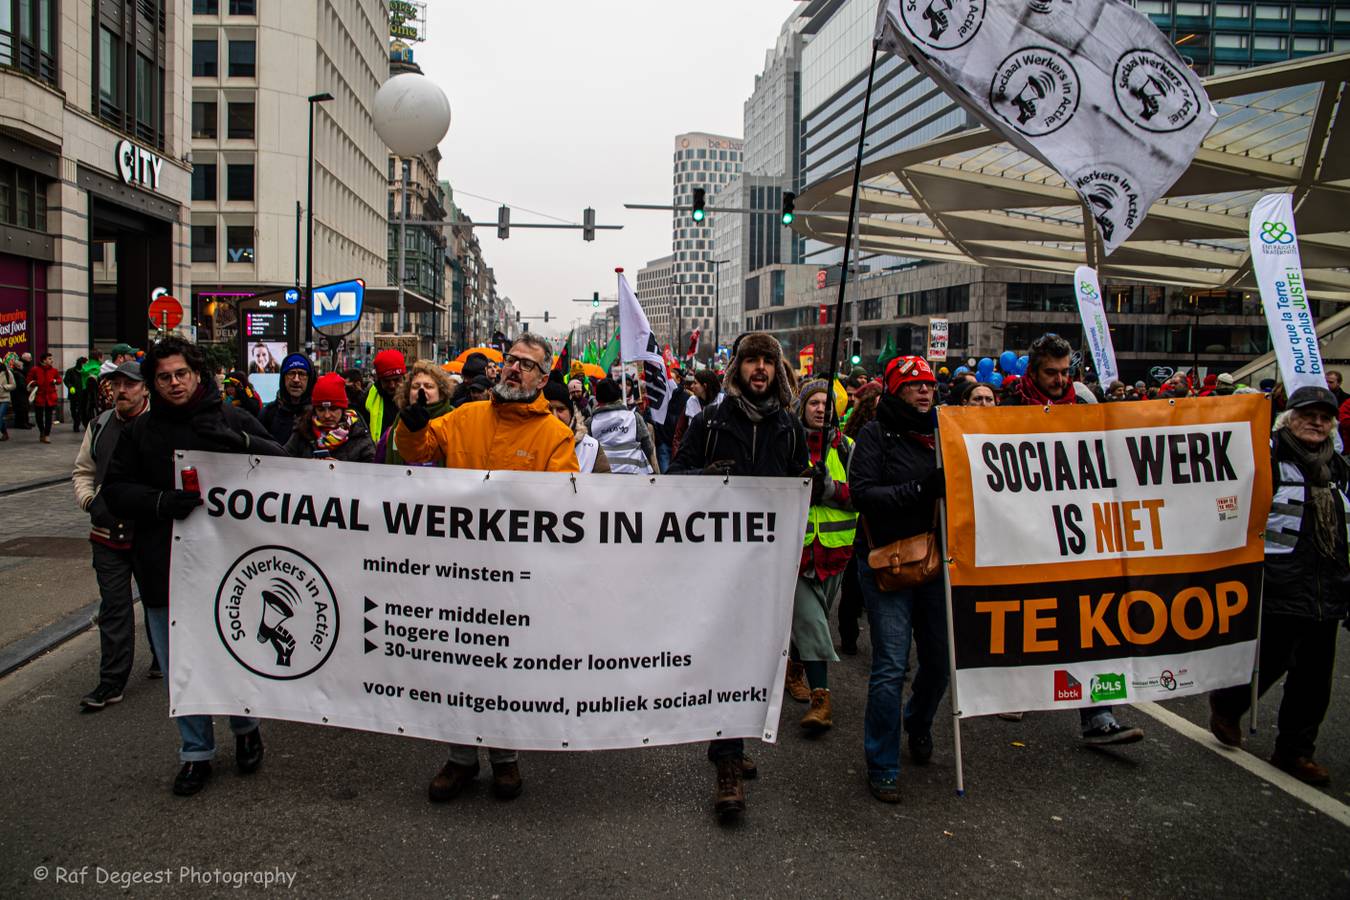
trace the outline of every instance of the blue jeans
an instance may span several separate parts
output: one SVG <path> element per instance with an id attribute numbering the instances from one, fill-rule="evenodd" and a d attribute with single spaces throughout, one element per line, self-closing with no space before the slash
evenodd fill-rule
<path id="1" fill-rule="evenodd" d="M 914 734 L 928 733 L 949 680 L 946 615 L 943 585 L 941 579 L 906 591 L 886 592 L 879 589 L 863 551 L 857 557 L 859 583 L 871 631 L 872 661 L 864 723 L 864 747 L 869 779 L 895 778 L 898 774 L 902 725 L 902 695 L 912 637 L 917 650 L 918 666 L 909 701 L 903 712 L 903 728 Z"/>
<path id="2" fill-rule="evenodd" d="M 660 474 L 666 473 L 671 463 L 672 458 L 671 445 L 659 442 L 656 446 L 656 453 Z"/>
<path id="3" fill-rule="evenodd" d="M 209 714 L 173 717 L 181 737 L 180 759 L 183 763 L 213 759 L 216 751 L 212 718 Z M 153 650 L 167 676 L 169 670 L 169 611 L 167 607 L 145 607 L 144 611 L 148 625 Z M 230 729 L 236 735 L 248 734 L 260 727 L 258 718 L 242 716 L 230 716 Z"/>
<path id="4" fill-rule="evenodd" d="M 0 402 L 0 434 L 8 434 L 8 430 L 5 421 L 10 405 L 10 401 Z"/>

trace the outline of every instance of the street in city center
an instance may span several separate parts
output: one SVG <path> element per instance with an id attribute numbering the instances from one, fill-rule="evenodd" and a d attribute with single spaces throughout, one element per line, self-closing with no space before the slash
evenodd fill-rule
<path id="1" fill-rule="evenodd" d="M 1301 786 L 1262 761 L 1272 750 L 1278 687 L 1265 697 L 1250 752 L 1225 750 L 1207 733 L 1205 699 L 1193 697 L 1121 715 L 1147 732 L 1143 743 L 1108 751 L 1081 748 L 1073 711 L 1032 713 L 1017 724 L 989 716 L 962 722 L 967 796 L 955 796 L 949 705 L 940 714 L 933 763 L 920 769 L 902 761 L 900 806 L 880 805 L 866 790 L 861 725 L 870 655 L 865 627 L 858 654 L 834 666 L 835 727 L 820 738 L 805 739 L 794 724 L 806 707 L 786 700 L 778 744 L 749 744 L 761 774 L 747 785 L 747 813 L 734 826 L 719 825 L 711 809 L 713 773 L 701 744 L 612 752 L 522 754 L 523 796 L 507 803 L 490 796 L 485 773 L 468 792 L 444 806 L 427 803 L 425 786 L 445 757 L 432 742 L 285 722 L 264 722 L 267 760 L 253 777 L 233 773 L 233 742 L 223 739 L 216 778 L 195 798 L 171 795 L 178 738 L 167 714 L 165 682 L 147 680 L 144 636 L 124 701 L 96 714 L 81 713 L 78 700 L 97 681 L 97 633 L 85 631 L 0 678 L 0 759 L 0 895 L 76 897 L 83 887 L 110 893 L 139 879 L 132 896 L 282 889 L 316 896 L 781 895 L 1160 897 L 1344 897 L 1350 887 L 1350 662 L 1342 646 L 1333 700 L 1318 743 L 1318 757 L 1333 773 L 1329 788 Z M 77 513 L 68 482 L 0 495 L 0 654 L 46 633 L 96 597 L 87 557 L 87 520 Z M 0 489 L 62 476 L 75 450 L 63 434 L 48 448 L 23 433 L 0 448 L 0 473 L 21 472 Z"/>

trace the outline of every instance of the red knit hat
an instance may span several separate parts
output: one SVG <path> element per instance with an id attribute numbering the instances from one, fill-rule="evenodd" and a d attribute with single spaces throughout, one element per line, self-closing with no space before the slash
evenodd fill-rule
<path id="1" fill-rule="evenodd" d="M 396 349 L 390 348 L 381 351 L 374 357 L 374 367 L 378 378 L 383 378 L 387 376 L 404 374 L 406 370 L 406 364 L 403 353 Z"/>
<path id="2" fill-rule="evenodd" d="M 347 408 L 349 404 L 345 381 L 341 375 L 335 372 L 323 375 L 317 381 L 312 393 L 312 403 L 315 409 L 336 407 L 341 408 Z"/>
<path id="3" fill-rule="evenodd" d="M 895 358 L 888 363 L 885 374 L 885 381 L 888 392 L 894 394 L 898 393 L 901 387 L 908 383 L 923 382 L 935 384 L 936 380 L 932 369 L 923 358 L 915 356 L 904 356 Z"/>

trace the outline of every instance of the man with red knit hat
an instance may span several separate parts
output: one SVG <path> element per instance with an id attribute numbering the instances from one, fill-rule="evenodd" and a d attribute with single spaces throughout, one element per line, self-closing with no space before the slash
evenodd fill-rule
<path id="1" fill-rule="evenodd" d="M 380 351 L 374 358 L 375 379 L 366 396 L 361 416 L 368 426 L 372 438 L 377 442 L 388 428 L 393 426 L 397 418 L 396 392 L 406 372 L 406 361 L 401 351 L 390 348 Z"/>

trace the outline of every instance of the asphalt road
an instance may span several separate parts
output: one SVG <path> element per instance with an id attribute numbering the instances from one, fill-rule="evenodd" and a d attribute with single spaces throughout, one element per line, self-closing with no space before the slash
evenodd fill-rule
<path id="1" fill-rule="evenodd" d="M 231 890 L 229 878 L 281 876 L 278 886 L 241 888 L 328 897 L 705 896 L 1094 897 L 1350 897 L 1350 826 L 1233 763 L 1228 757 L 1131 709 L 1123 715 L 1148 733 L 1143 743 L 1111 752 L 1079 747 L 1073 712 L 1031 713 L 1019 724 L 986 717 L 963 722 L 967 797 L 954 795 L 949 708 L 938 725 L 934 764 L 901 772 L 903 803 L 883 806 L 867 794 L 860 751 L 868 648 L 832 668 L 836 728 L 819 739 L 804 739 L 791 723 L 805 708 L 789 703 L 779 745 L 750 744 L 762 775 L 748 786 L 748 812 L 736 826 L 718 825 L 711 813 L 713 771 L 698 745 L 619 752 L 522 754 L 525 794 L 513 803 L 492 799 L 485 778 L 451 805 L 430 806 L 425 785 L 444 759 L 441 748 L 429 742 L 282 722 L 264 723 L 268 759 L 254 777 L 233 774 L 233 743 L 221 719 L 217 775 L 203 793 L 187 800 L 170 795 L 178 738 L 166 715 L 165 683 L 134 680 L 123 703 L 93 716 L 77 712 L 77 699 L 96 682 L 96 637 L 89 632 L 0 682 L 0 897 L 71 896 L 119 892 L 136 871 L 167 882 L 132 886 L 131 896 L 217 895 Z M 1336 776 L 1325 796 L 1333 808 L 1350 800 L 1350 750 L 1346 741 L 1350 670 L 1344 654 L 1319 757 Z M 1253 746 L 1268 751 L 1278 686 L 1263 705 L 1264 725 Z M 1203 724 L 1203 697 L 1170 703 L 1173 710 Z"/>

